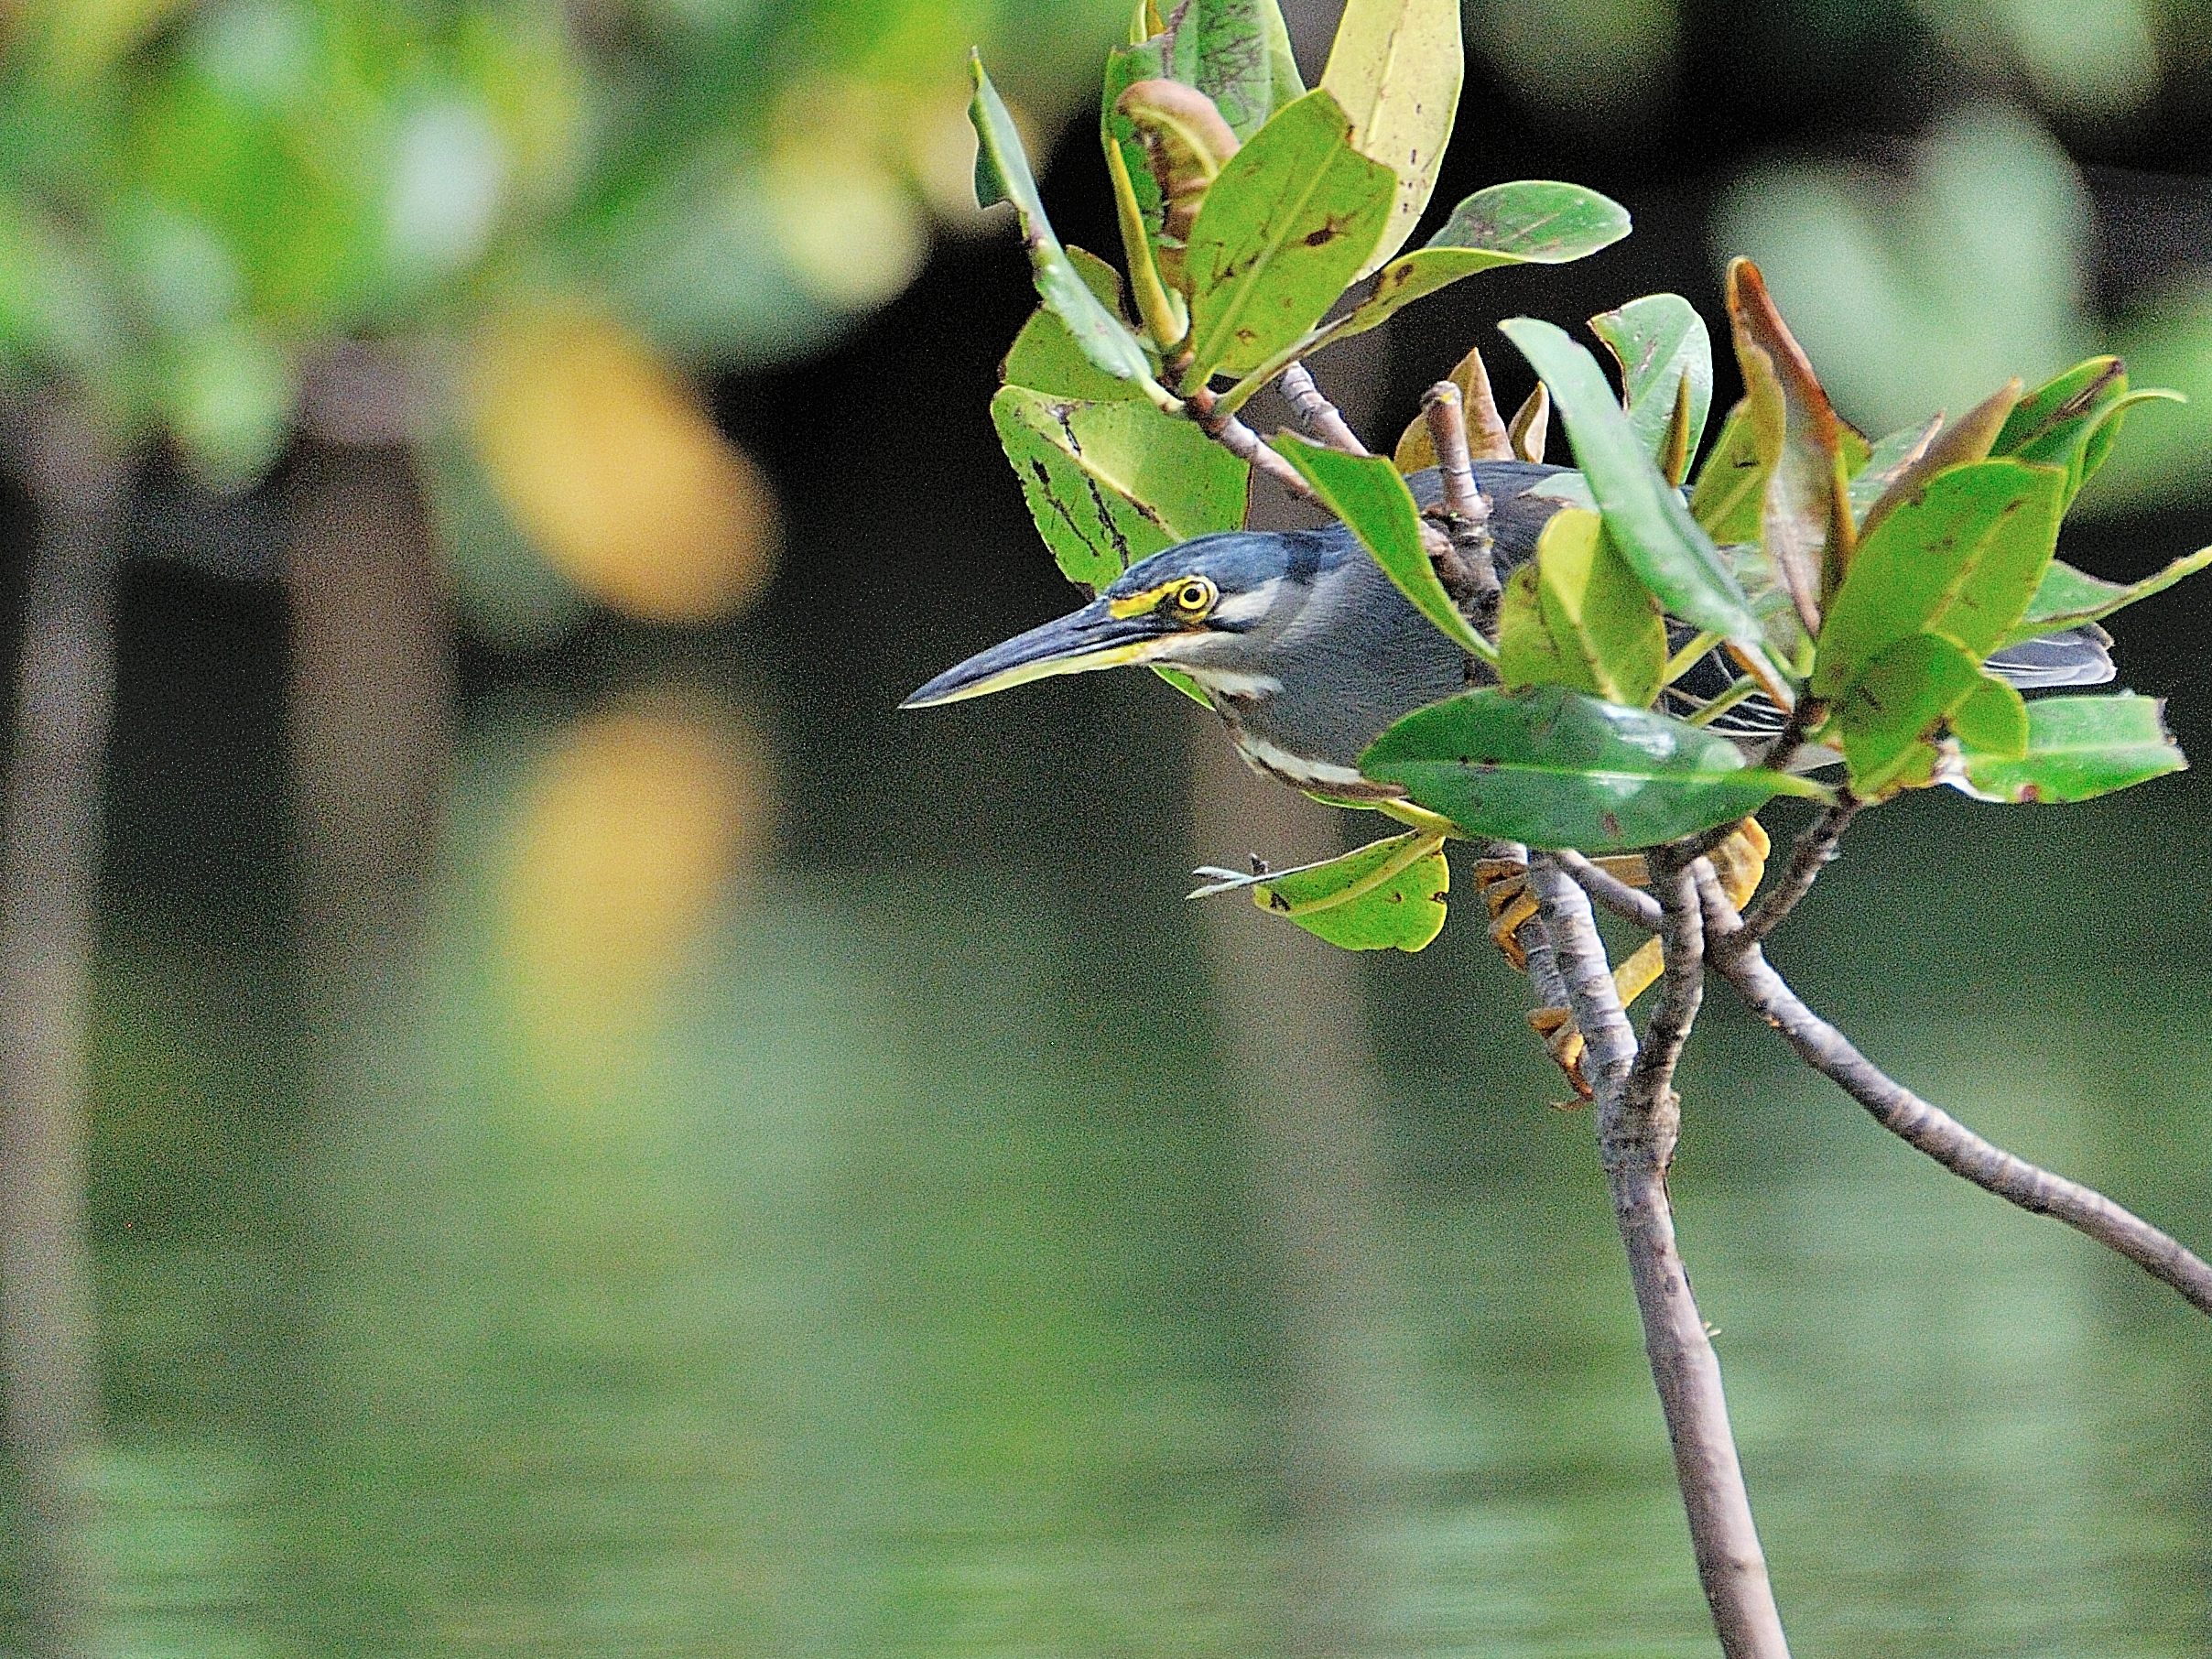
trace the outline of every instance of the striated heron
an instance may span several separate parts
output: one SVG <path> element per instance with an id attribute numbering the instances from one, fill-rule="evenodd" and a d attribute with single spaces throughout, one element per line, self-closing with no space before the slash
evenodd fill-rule
<path id="1" fill-rule="evenodd" d="M 1248 764 L 1296 786 L 1338 799 L 1381 804 L 1401 792 L 1361 775 L 1357 759 L 1398 718 L 1491 678 L 1411 605 L 1342 525 L 1299 532 L 1234 531 L 1201 537 L 1139 561 L 1081 609 L 979 653 L 916 689 L 901 707 L 920 708 L 985 695 L 1039 678 L 1136 664 L 1176 667 L 1202 688 Z M 1545 523 L 1567 502 L 1553 481 L 1579 482 L 1567 469 L 1531 461 L 1477 461 L 1476 480 L 1491 504 L 1490 526 L 1501 579 L 1533 555 Z M 2022 689 L 2098 683 L 2113 677 L 2107 636 L 2092 624 L 2007 648 L 1989 659 L 1989 668 Z M 1667 689 L 1673 712 L 1686 712 L 1721 694 L 1735 672 L 1717 651 Z M 1782 719 L 1772 704 L 1754 697 L 1718 716 L 1711 728 L 1747 743 L 1776 733 Z M 1423 506 L 1441 499 L 1441 480 L 1434 469 L 1407 480 Z"/>

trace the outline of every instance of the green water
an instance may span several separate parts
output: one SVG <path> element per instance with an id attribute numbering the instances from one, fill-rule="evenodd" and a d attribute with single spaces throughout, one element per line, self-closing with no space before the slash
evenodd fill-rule
<path id="1" fill-rule="evenodd" d="M 1420 960 L 1341 958 L 1250 911 L 1185 905 L 1177 875 L 1218 830 L 1188 833 L 1173 782 L 1136 803 L 1040 798 L 1025 810 L 1152 822 L 1135 844 L 1091 831 L 1080 863 L 885 808 L 845 855 L 802 823 L 810 765 L 713 683 L 638 717 L 472 705 L 419 875 L 255 908 L 113 897 L 99 970 L 89 1205 L 101 1425 L 80 1469 L 84 1653 L 122 1655 L 1662 1655 L 1711 1651 L 1589 1134 L 1519 1024 L 1523 994 L 1467 915 Z M 1886 1138 L 1718 997 L 1686 1082 L 1690 1130 L 1674 1187 L 1697 1288 L 1718 1337 L 1778 1589 L 1804 1654 L 2212 1655 L 2212 1323 L 2070 1233 L 1961 1187 Z M 1881 1058 L 1973 1122 L 2212 1242 L 2212 1028 L 2201 783 L 2100 807 L 2006 817 L 1946 797 L 1875 821 L 1774 954 Z M 2113 846 L 2152 875 L 2135 887 L 2097 873 Z"/>

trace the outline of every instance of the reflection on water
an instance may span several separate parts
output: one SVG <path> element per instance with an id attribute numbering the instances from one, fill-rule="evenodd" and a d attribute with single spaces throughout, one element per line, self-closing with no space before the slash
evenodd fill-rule
<path id="1" fill-rule="evenodd" d="M 823 870 L 777 859 L 775 729 L 724 687 L 696 682 L 562 717 L 524 697 L 469 713 L 428 870 L 280 944 L 276 913 L 236 921 L 121 907 L 100 972 L 92 1204 L 105 1426 L 84 1477 L 92 1652 L 124 1654 L 1703 1654 L 1710 1648 L 1586 1119 L 1547 1107 L 1558 1090 L 1520 1021 L 1521 993 L 1465 917 L 1423 959 L 1354 962 L 1253 915 L 1184 905 L 1172 866 L 1132 856 L 1105 903 L 1041 857 Z M 1722 1014 L 1688 1078 L 1691 1131 L 1676 1185 L 1686 1243 L 1719 1339 L 1780 1589 L 1808 1653 L 2212 1654 L 2211 1332 L 2174 1297 L 2073 1237 L 1943 1181 Z M 2062 873 L 2112 839 L 2178 862 L 2212 851 L 2166 797 L 2005 821 L 1946 800 L 1875 825 L 1778 954 L 1905 1073 L 1975 1122 L 2139 1200 L 2184 1235 L 2212 1239 L 2212 1057 L 2202 917 L 2120 891 L 2065 905 L 2067 949 L 2048 949 Z M 1845 897 L 1878 902 L 1892 925 L 1843 955 Z"/>

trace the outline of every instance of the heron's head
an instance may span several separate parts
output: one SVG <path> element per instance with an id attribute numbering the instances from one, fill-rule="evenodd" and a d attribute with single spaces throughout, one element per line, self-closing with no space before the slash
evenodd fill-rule
<path id="1" fill-rule="evenodd" d="M 1138 664 L 1179 667 L 1210 689 L 1232 693 L 1268 689 L 1268 644 L 1302 604 L 1326 551 L 1311 537 L 1259 532 L 1229 532 L 1195 538 L 1135 564 L 1085 607 L 979 653 L 921 687 L 901 705 L 912 709 L 974 698 L 1044 678 Z"/>

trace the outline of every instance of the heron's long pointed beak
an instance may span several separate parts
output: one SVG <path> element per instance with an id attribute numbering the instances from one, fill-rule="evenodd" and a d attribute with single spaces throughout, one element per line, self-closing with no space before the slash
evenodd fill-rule
<path id="1" fill-rule="evenodd" d="M 1126 618 L 1113 616 L 1102 599 L 1077 612 L 1025 632 L 978 654 L 926 683 L 899 705 L 904 709 L 928 707 L 986 695 L 1044 678 L 1092 671 L 1146 661 L 1179 632 L 1152 613 Z"/>

